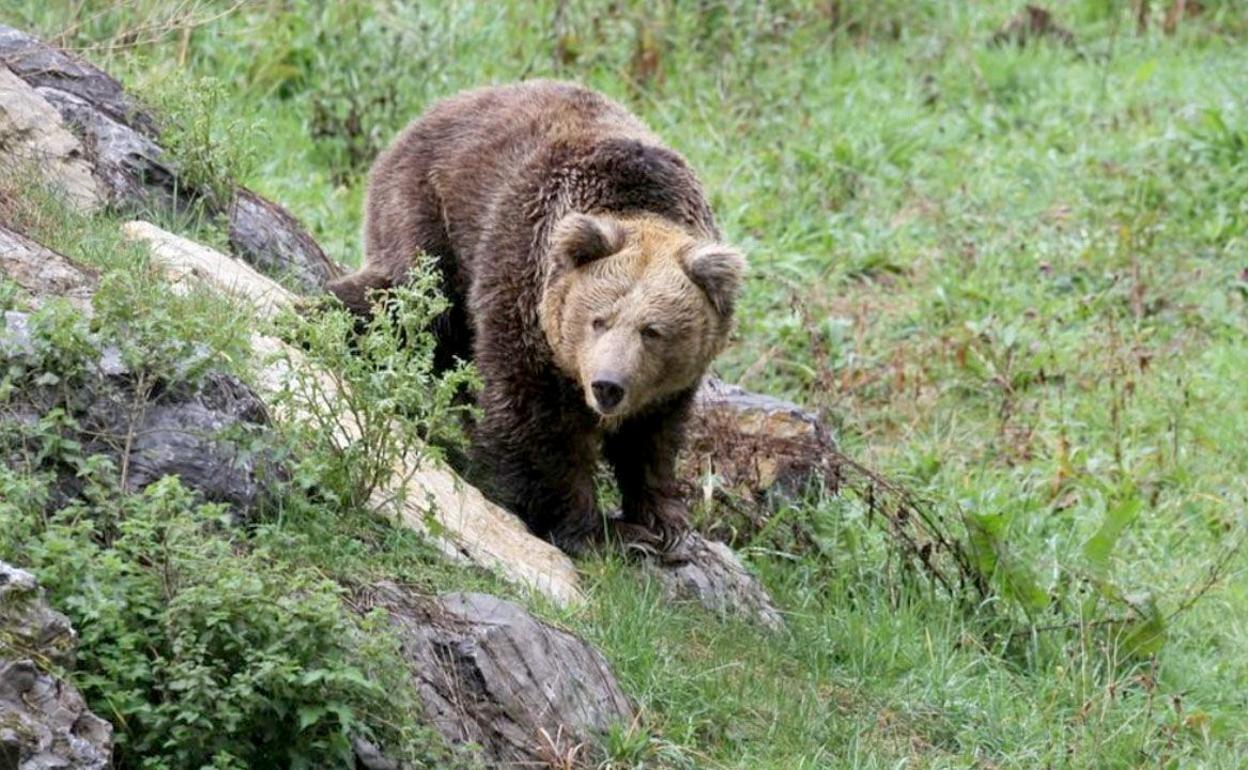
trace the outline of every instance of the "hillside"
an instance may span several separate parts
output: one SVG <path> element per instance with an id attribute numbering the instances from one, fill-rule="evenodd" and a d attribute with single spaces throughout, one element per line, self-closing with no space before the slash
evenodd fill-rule
<path id="1" fill-rule="evenodd" d="M 0 22 L 77 54 L 114 76 L 149 111 L 176 179 L 145 202 L 83 209 L 46 168 L 7 168 L 0 184 L 0 250 L 36 243 L 65 256 L 82 274 L 57 289 L 74 302 L 36 298 L 0 281 L 8 340 L 22 318 L 22 346 L 5 345 L 0 405 L 0 561 L 31 573 L 78 634 L 77 656 L 37 654 L 0 632 L 0 659 L 31 657 L 40 675 L 63 677 L 113 730 L 115 767 L 369 766 L 355 737 L 410 767 L 481 766 L 481 752 L 451 747 L 432 725 L 420 645 L 455 647 L 437 612 L 470 612 L 479 593 L 515 602 L 517 623 L 592 671 L 608 671 L 592 738 L 545 734 L 544 766 L 560 768 L 1233 767 L 1248 766 L 1248 558 L 1243 547 L 1248 471 L 1248 16 L 1238 2 L 1052 2 L 1048 28 L 1011 2 L 503 3 L 40 3 L 16 0 L 0 8 Z M 379 323 L 357 344 L 350 318 L 327 311 L 293 319 L 198 285 L 175 293 L 155 249 L 122 233 L 137 218 L 221 252 L 240 253 L 227 215 L 238 185 L 285 207 L 309 236 L 302 273 L 273 274 L 293 291 L 313 292 L 334 263 L 357 265 L 365 172 L 405 122 L 440 98 L 472 86 L 538 76 L 578 80 L 624 102 L 698 169 L 724 231 L 751 264 L 734 338 L 715 370 L 725 381 L 801 405 L 836 437 L 825 483 L 773 491 L 760 506 L 733 490 L 724 464 L 694 479 L 699 531 L 732 547 L 774 600 L 783 629 L 671 599 L 661 569 L 613 550 L 571 565 L 583 600 L 566 602 L 473 559 L 449 560 L 433 524 L 376 512 L 396 457 L 451 458 L 463 447 L 455 392 L 472 374 L 432 375 L 428 342 L 415 330 L 440 307 L 433 283 L 419 280 L 404 299 L 409 328 Z M 229 467 L 247 493 L 207 503 L 188 478 L 138 484 L 125 459 L 143 431 L 102 438 L 150 417 L 127 408 L 231 405 Z M 325 410 L 298 417 L 298 379 L 268 390 L 254 335 L 285 339 L 352 388 L 352 420 L 375 427 L 374 441 L 343 442 Z M 0 150 L 19 132 L 0 119 Z"/>

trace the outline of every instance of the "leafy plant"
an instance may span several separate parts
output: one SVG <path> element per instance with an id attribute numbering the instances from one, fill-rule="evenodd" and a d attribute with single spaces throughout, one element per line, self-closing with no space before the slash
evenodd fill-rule
<path id="1" fill-rule="evenodd" d="M 34 569 L 78 630 L 81 640 L 76 677 L 89 701 L 117 726 L 118 767 L 191 767 L 224 762 L 229 767 L 351 765 L 351 737 L 372 736 L 415 755 L 415 744 L 439 745 L 410 721 L 390 711 L 418 712 L 395 649 L 388 650 L 389 660 L 361 660 L 362 634 L 343 609 L 338 587 L 313 572 L 284 565 L 275 553 L 249 548 L 229 535 L 228 514 L 221 506 L 201 505 L 172 477 L 149 486 L 141 495 L 112 496 L 66 506 L 36 528 L 9 508 L 0 513 L 5 522 L 2 556 Z M 98 522 L 106 515 L 116 520 L 117 534 L 105 543 Z M 5 479 L 6 494 L 16 491 Z"/>
<path id="2" fill-rule="evenodd" d="M 424 457 L 441 458 L 445 445 L 455 446 L 462 438 L 463 419 L 471 412 L 461 397 L 478 382 L 473 367 L 464 362 L 443 373 L 434 368 L 434 322 L 449 306 L 438 290 L 438 276 L 427 264 L 412 271 L 411 283 L 378 296 L 372 317 L 364 323 L 340 306 L 322 306 L 310 318 L 286 317 L 283 327 L 290 342 L 306 351 L 313 366 L 288 361 L 286 382 L 274 400 L 279 412 L 290 416 L 291 425 L 313 448 L 300 475 L 349 508 L 364 506 L 382 488 L 392 490 L 389 503 L 400 502 L 408 481 Z"/>
<path id="3" fill-rule="evenodd" d="M 192 78 L 181 75 L 172 75 L 150 87 L 148 96 L 160 114 L 161 143 L 179 169 L 179 178 L 189 187 L 184 193 L 189 201 L 195 195 L 202 195 L 215 207 L 227 206 L 233 198 L 235 187 L 242 184 L 255 169 L 260 157 L 259 126 L 258 121 L 241 116 L 228 100 L 226 86 L 220 81 L 212 77 Z"/>
<path id="4" fill-rule="evenodd" d="M 202 329 L 166 314 L 179 299 L 146 301 L 151 316 L 132 315 L 126 280 L 116 274 L 101 290 L 92 323 L 66 304 L 50 303 L 30 318 L 25 347 L 6 352 L 0 390 L 0 558 L 35 570 L 57 606 L 69 615 L 82 641 L 73 675 L 93 708 L 116 726 L 116 765 L 122 768 L 353 766 L 352 738 L 371 737 L 396 756 L 422 767 L 444 767 L 442 743 L 416 722 L 419 706 L 397 647 L 380 618 L 355 619 L 344 606 L 341 588 L 318 570 L 287 562 L 267 544 L 233 527 L 225 506 L 204 504 L 174 477 L 160 479 L 137 494 L 126 492 L 122 470 L 108 455 L 90 453 L 81 398 L 108 386 L 98 363 L 107 354 L 126 364 L 136 404 L 180 379 L 200 377 L 215 351 L 181 336 Z"/>

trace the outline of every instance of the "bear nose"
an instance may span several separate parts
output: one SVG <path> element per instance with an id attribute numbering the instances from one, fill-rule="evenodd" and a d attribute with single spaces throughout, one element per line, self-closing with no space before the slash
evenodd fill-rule
<path id="1" fill-rule="evenodd" d="M 625 388 L 618 382 L 607 379 L 599 379 L 592 382 L 591 386 L 596 402 L 602 411 L 609 412 L 619 405 L 625 395 Z"/>

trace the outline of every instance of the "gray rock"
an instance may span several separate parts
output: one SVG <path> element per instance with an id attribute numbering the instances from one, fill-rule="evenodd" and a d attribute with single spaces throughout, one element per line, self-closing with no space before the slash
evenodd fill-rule
<path id="1" fill-rule="evenodd" d="M 52 405 L 68 406 L 80 424 L 76 437 L 87 454 L 111 454 L 117 467 L 127 467 L 126 488 L 138 491 L 167 475 L 177 475 L 186 487 L 197 492 L 205 501 L 229 504 L 238 522 L 246 521 L 262 505 L 274 498 L 287 473 L 263 442 L 270 423 L 265 405 L 249 387 L 233 376 L 210 372 L 196 386 L 174 383 L 142 395 L 136 393 L 130 372 L 125 368 L 115 347 L 105 347 L 91 378 L 72 393 L 72 404 L 62 404 L 63 387 L 29 388 L 11 403 L 4 418 L 32 423 Z M 7 311 L 0 332 L 0 361 L 31 354 L 32 348 L 26 314 Z M 79 480 L 75 477 L 61 478 L 55 504 L 77 496 Z M 253 451 L 252 442 L 261 446 L 261 451 Z"/>
<path id="2" fill-rule="evenodd" d="M 30 336 L 29 321 L 29 315 L 18 311 L 4 311 L 3 316 L 3 326 L 0 326 L 0 356 L 7 358 L 29 355 L 34 353 L 34 347 Z"/>
<path id="3" fill-rule="evenodd" d="M 163 151 L 154 141 L 128 125 L 114 120 L 108 113 L 70 92 L 45 86 L 36 89 L 38 94 L 59 111 L 63 118 L 80 136 L 97 177 L 106 187 L 110 206 L 121 208 L 150 204 L 160 207 L 176 207 L 178 203 L 176 172 L 163 161 Z"/>
<path id="4" fill-rule="evenodd" d="M 14 282 L 29 294 L 36 305 L 43 300 L 55 297 L 64 298 L 81 311 L 90 311 L 90 298 L 98 284 L 98 276 L 94 270 L 84 267 L 53 251 L 0 224 L 0 274 Z"/>
<path id="5" fill-rule="evenodd" d="M 246 520 L 260 506 L 277 494 L 273 486 L 284 478 L 285 472 L 272 458 L 269 452 L 250 453 L 236 440 L 238 434 L 258 436 L 269 423 L 265 406 L 247 386 L 232 376 L 211 373 L 197 388 L 181 388 L 146 409 L 134 428 L 134 438 L 130 445 L 127 484 L 131 489 L 141 489 L 167 475 L 177 475 L 185 487 L 196 490 L 205 500 L 229 504 L 238 520 Z M 113 435 L 118 435 L 125 429 L 123 423 L 109 426 Z"/>
<path id="6" fill-rule="evenodd" d="M 689 533 L 677 547 L 665 553 L 652 555 L 646 561 L 647 568 L 661 583 L 670 600 L 694 602 L 711 611 L 724 616 L 737 615 L 753 621 L 770 630 L 781 630 L 785 624 L 766 590 L 746 569 L 734 551 L 723 543 L 706 539 L 697 533 Z"/>
<path id="7" fill-rule="evenodd" d="M 38 174 L 48 185 L 57 190 L 78 209 L 89 212 L 97 209 L 103 201 L 102 188 L 95 178 L 81 142 L 67 130 L 58 114 L 31 86 L 0 63 L 0 173 L 7 175 Z"/>
<path id="8" fill-rule="evenodd" d="M 630 723 L 635 712 L 600 653 L 578 637 L 543 622 L 511 602 L 479 593 L 453 593 L 432 602 L 410 594 L 389 582 L 376 587 L 372 603 L 387 609 L 399 634 L 430 722 L 451 744 L 478 744 L 488 767 L 535 767 L 582 744 L 591 748 L 612 725 Z M 583 759 L 593 751 L 585 747 L 578 755 Z"/>
<path id="9" fill-rule="evenodd" d="M 355 755 L 357 770 L 403 770 L 403 764 L 384 755 L 378 746 L 363 738 L 357 737 L 352 740 L 352 748 Z"/>
<path id="10" fill-rule="evenodd" d="M 112 727 L 89 711 L 76 687 L 46 670 L 48 666 L 72 667 L 78 639 L 66 618 L 49 606 L 33 575 L 0 561 L 0 768 L 18 770 L 50 770 L 68 768 L 91 770 L 107 768 L 111 765 Z"/>
<path id="11" fill-rule="evenodd" d="M 88 710 L 80 693 L 68 682 L 43 672 L 29 659 L 10 661 L 0 660 L 0 767 L 22 770 L 50 770 L 66 768 L 94 770 L 111 766 L 112 727 Z"/>
<path id="12" fill-rule="evenodd" d="M 302 292 L 312 294 L 319 293 L 326 282 L 342 273 L 337 265 L 328 258 L 313 239 L 285 209 L 245 188 L 238 188 L 229 210 L 229 242 L 233 252 L 261 271 L 275 277 L 284 278 Z"/>
<path id="13" fill-rule="evenodd" d="M 19 30 L 0 24 L 0 62 L 6 65 L 25 81 L 35 87 L 49 87 L 72 94 L 93 105 L 114 120 L 137 129 L 150 136 L 156 136 L 155 121 L 124 90 L 117 81 L 84 60 L 55 48 Z"/>
<path id="14" fill-rule="evenodd" d="M 77 636 L 66 617 L 49 606 L 34 576 L 28 572 L 0 561 L 0 657 L 40 657 L 58 666 L 73 667 L 77 643 Z"/>
<path id="15" fill-rule="evenodd" d="M 86 62 L 15 29 L 0 24 L 0 66 L 11 82 L 0 81 L 0 136 L 14 132 L 39 146 L 22 152 L 22 159 L 34 155 L 59 159 L 54 171 L 66 180 L 62 185 L 75 197 L 92 201 L 102 191 L 113 208 L 155 208 L 178 209 L 203 201 L 212 211 L 228 218 L 230 243 L 235 255 L 275 277 L 283 278 L 303 292 L 313 293 L 342 271 L 327 257 L 316 242 L 284 208 L 242 187 L 236 189 L 230 201 L 215 202 L 181 180 L 176 163 L 161 150 L 158 124 L 113 78 Z M 58 114 L 79 136 L 68 135 L 51 116 Z M 5 112 L 13 114 L 11 131 L 5 131 Z M 2 150 L 0 156 L 13 154 L 13 150 Z"/>

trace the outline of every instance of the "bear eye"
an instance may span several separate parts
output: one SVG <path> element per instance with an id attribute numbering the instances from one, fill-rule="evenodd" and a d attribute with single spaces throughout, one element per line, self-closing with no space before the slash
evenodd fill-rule
<path id="1" fill-rule="evenodd" d="M 651 324 L 641 327 L 640 333 L 643 337 L 650 340 L 657 340 L 662 338 L 662 331 L 658 326 Z"/>
<path id="2" fill-rule="evenodd" d="M 592 327 L 594 331 L 599 332 L 605 331 L 607 327 L 607 322 L 605 318 L 594 318 L 592 321 Z"/>

